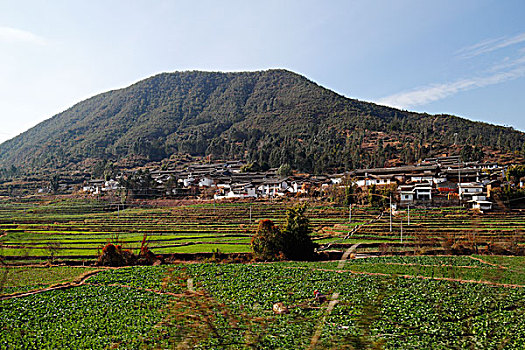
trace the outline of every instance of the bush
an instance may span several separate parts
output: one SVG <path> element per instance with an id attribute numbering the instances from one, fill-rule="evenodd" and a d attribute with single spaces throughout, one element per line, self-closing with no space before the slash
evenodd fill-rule
<path id="1" fill-rule="evenodd" d="M 124 249 L 119 245 L 115 245 L 110 242 L 103 247 L 102 252 L 97 261 L 97 266 L 107 266 L 114 267 L 136 265 L 137 260 L 136 256 L 130 250 Z"/>
<path id="2" fill-rule="evenodd" d="M 260 221 L 258 227 L 256 234 L 252 238 L 251 243 L 251 247 L 256 257 L 263 260 L 275 260 L 280 254 L 282 249 L 281 234 L 279 228 L 270 220 L 266 219 Z"/>
<path id="3" fill-rule="evenodd" d="M 96 264 L 98 266 L 106 266 L 115 267 L 139 265 L 154 265 L 162 263 L 162 257 L 157 257 L 148 247 L 146 243 L 146 235 L 144 235 L 141 248 L 138 256 L 128 249 L 123 249 L 121 245 L 117 244 L 109 243 L 104 246 Z"/>
<path id="4" fill-rule="evenodd" d="M 286 222 L 283 228 L 276 227 L 272 220 L 264 220 L 260 221 L 257 232 L 252 239 L 251 246 L 256 258 L 267 260 L 273 260 L 283 258 L 294 260 L 308 260 L 313 258 L 315 245 L 312 241 L 310 235 L 312 231 L 310 227 L 309 219 L 306 217 L 305 212 L 307 208 L 306 204 L 286 209 Z"/>

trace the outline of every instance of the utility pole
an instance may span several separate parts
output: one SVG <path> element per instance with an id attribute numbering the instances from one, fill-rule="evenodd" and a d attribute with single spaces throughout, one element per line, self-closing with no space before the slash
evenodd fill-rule
<path id="1" fill-rule="evenodd" d="M 408 204 L 408 225 L 410 225 L 410 207 Z"/>
<path id="2" fill-rule="evenodd" d="M 349 207 L 349 223 L 351 223 L 352 215 L 352 205 L 350 202 Z"/>
<path id="3" fill-rule="evenodd" d="M 403 219 L 401 219 L 401 243 L 403 243 Z"/>
<path id="4" fill-rule="evenodd" d="M 392 232 L 392 199 L 390 194 L 390 232 Z"/>
<path id="5" fill-rule="evenodd" d="M 252 206 L 250 203 L 250 221 L 249 221 L 251 224 L 252 220 Z"/>
<path id="6" fill-rule="evenodd" d="M 461 190 L 461 162 L 459 158 L 458 161 L 459 165 L 458 170 L 458 192 L 459 204 L 461 207 L 461 199 L 462 195 Z"/>

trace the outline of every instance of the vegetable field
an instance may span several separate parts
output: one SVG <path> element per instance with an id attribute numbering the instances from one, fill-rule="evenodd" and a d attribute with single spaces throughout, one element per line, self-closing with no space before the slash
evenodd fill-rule
<path id="1" fill-rule="evenodd" d="M 7 294 L 26 291 L 37 290 L 61 283 L 71 282 L 80 278 L 86 273 L 97 270 L 95 268 L 85 267 L 79 267 L 57 266 L 52 268 L 42 267 L 37 267 L 19 266 L 17 267 L 5 267 L 0 269 L 0 274 L 1 284 L 3 288 L 0 294 Z"/>
<path id="2" fill-rule="evenodd" d="M 440 348 L 525 349 L 525 261 L 523 257 L 475 254 L 497 248 L 505 253 L 524 245 L 525 212 L 476 214 L 460 208 L 416 209 L 409 211 L 396 211 L 393 216 L 374 208 L 339 207 L 329 203 L 311 202 L 307 213 L 313 229 L 313 237 L 321 252 L 343 251 L 357 244 L 356 256 L 365 258 L 347 260 L 345 264 L 333 261 L 232 264 L 199 263 L 96 270 L 88 267 L 30 265 L 36 262 L 74 261 L 79 265 L 93 261 L 104 244 L 117 241 L 125 247 L 137 251 L 145 234 L 150 249 L 157 254 L 216 252 L 250 252 L 249 243 L 260 219 L 271 219 L 278 224 L 284 221 L 285 209 L 295 202 L 220 202 L 135 203 L 124 208 L 95 199 L 51 198 L 0 202 L 0 254 L 7 265 L 0 269 L 0 348 L 84 349 L 99 348 L 137 349 L 171 348 L 183 344 L 190 349 L 347 349 L 360 348 L 415 349 Z M 313 290 L 320 290 L 324 297 L 315 301 Z M 283 313 L 277 314 L 272 311 L 277 302 Z"/>
<path id="3" fill-rule="evenodd" d="M 520 349 L 525 348 L 525 286 L 509 287 L 493 284 L 463 281 L 470 278 L 464 271 L 478 269 L 482 272 L 511 269 L 523 279 L 523 270 L 516 269 L 524 262 L 521 258 L 494 257 L 492 262 L 476 257 L 385 257 L 351 260 L 342 271 L 333 263 L 211 264 L 195 264 L 149 267 L 134 267 L 105 270 L 87 279 L 84 285 L 64 290 L 56 290 L 30 296 L 0 301 L 0 348 L 82 349 L 111 347 L 122 349 L 155 348 L 169 348 L 184 342 L 191 347 L 205 349 L 305 349 L 311 346 L 313 335 L 319 330 L 319 340 L 312 349 L 362 348 L 366 346 L 389 349 L 455 348 Z M 414 264 L 438 269 L 444 266 L 457 267 L 456 281 L 427 277 L 414 270 L 412 276 L 398 276 L 391 266 L 415 266 Z M 279 314 L 272 313 L 272 305 L 279 302 L 289 308 L 289 313 Z M 328 298 L 325 303 L 313 299 L 313 290 L 320 290 Z M 337 297 L 332 310 L 329 305 L 332 296 Z M 360 273 L 351 272 L 360 267 Z"/>

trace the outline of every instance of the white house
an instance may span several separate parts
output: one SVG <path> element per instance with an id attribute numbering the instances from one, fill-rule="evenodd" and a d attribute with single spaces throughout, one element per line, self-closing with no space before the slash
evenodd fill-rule
<path id="1" fill-rule="evenodd" d="M 459 184 L 458 185 L 458 191 L 460 198 L 469 197 L 479 194 L 483 193 L 484 186 L 480 183 L 461 183 Z"/>
<path id="2" fill-rule="evenodd" d="M 483 211 L 488 211 L 492 209 L 492 202 L 488 201 L 475 201 L 472 206 L 473 209 L 477 209 Z"/>
<path id="3" fill-rule="evenodd" d="M 103 190 L 105 191 L 116 190 L 120 188 L 119 185 L 118 181 L 111 179 L 107 181 L 105 181 Z"/>
<path id="4" fill-rule="evenodd" d="M 416 176 L 411 176 L 411 181 L 414 182 L 422 183 L 423 182 L 432 183 L 434 182 L 434 178 L 433 176 L 423 175 L 418 175 Z"/>
<path id="5" fill-rule="evenodd" d="M 398 190 L 400 193 L 400 198 L 401 204 L 409 204 L 413 203 L 414 199 L 414 186 L 408 185 L 401 185 L 403 186 L 399 186 Z"/>
<path id="6" fill-rule="evenodd" d="M 344 175 L 340 174 L 337 174 L 330 177 L 330 180 L 332 184 L 340 184 L 342 182 Z"/>
<path id="7" fill-rule="evenodd" d="M 214 196 L 214 199 L 237 198 L 257 198 L 256 188 L 251 184 L 239 184 L 231 187 L 229 189 L 225 187 L 220 188 Z"/>
<path id="8" fill-rule="evenodd" d="M 446 182 L 448 181 L 446 180 L 448 180 L 446 176 L 444 176 L 439 177 L 434 177 L 433 181 L 435 185 L 440 184 Z"/>
<path id="9" fill-rule="evenodd" d="M 289 187 L 287 179 L 268 179 L 256 189 L 264 196 L 283 196 Z"/>
<path id="10" fill-rule="evenodd" d="M 209 187 L 213 186 L 214 182 L 212 178 L 210 177 L 203 177 L 199 179 L 198 186 L 201 187 Z"/>
<path id="11" fill-rule="evenodd" d="M 432 188 L 431 184 L 423 183 L 419 183 L 412 185 L 404 185 L 397 187 L 400 194 L 400 200 L 401 204 L 410 204 L 416 201 L 430 201 L 432 198 Z"/>
<path id="12" fill-rule="evenodd" d="M 416 184 L 414 187 L 414 192 L 416 200 L 427 201 L 431 200 L 432 198 L 432 187 L 429 183 L 428 185 L 424 184 Z"/>
<path id="13" fill-rule="evenodd" d="M 476 209 L 478 209 L 482 211 L 487 211 L 492 209 L 492 202 L 488 201 L 485 195 L 473 195 L 471 200 L 469 201 L 468 202 L 471 208 Z"/>
<path id="14" fill-rule="evenodd" d="M 191 176 L 189 174 L 187 178 L 182 180 L 183 181 L 183 185 L 184 187 L 188 187 L 193 184 L 195 180 L 196 179 Z"/>
<path id="15" fill-rule="evenodd" d="M 97 180 L 92 180 L 88 181 L 87 185 L 83 186 L 83 191 L 85 192 L 89 192 L 94 194 L 98 194 L 105 190 L 105 182 L 102 178 Z"/>
<path id="16" fill-rule="evenodd" d="M 392 178 L 392 176 L 388 175 L 373 175 L 369 176 L 365 176 L 364 180 L 363 178 L 353 182 L 359 187 L 362 187 L 376 185 L 388 185 L 392 183 L 393 183 Z"/>

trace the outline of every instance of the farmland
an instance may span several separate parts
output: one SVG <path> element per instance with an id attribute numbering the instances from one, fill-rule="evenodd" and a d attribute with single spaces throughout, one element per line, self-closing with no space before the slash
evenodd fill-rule
<path id="1" fill-rule="evenodd" d="M 520 212 L 479 215 L 460 208 L 412 209 L 408 225 L 408 210 L 394 213 L 390 231 L 390 216 L 374 208 L 354 207 L 350 217 L 349 208 L 323 202 L 310 202 L 308 213 L 320 252 L 342 252 L 355 244 L 357 259 L 338 261 L 251 263 L 243 264 L 197 263 L 111 269 L 91 266 L 102 246 L 109 242 L 119 242 L 126 248 L 138 250 L 145 235 L 149 246 L 156 254 L 229 252 L 236 253 L 248 252 L 251 237 L 260 219 L 273 219 L 278 225 L 284 221 L 285 208 L 292 206 L 294 202 L 224 202 L 133 203 L 124 209 L 98 199 L 56 198 L 2 202 L 0 208 L 1 255 L 7 265 L 1 269 L 0 312 L 0 348 L 86 349 L 95 348 L 169 348 L 184 342 L 189 348 L 216 349 L 295 349 L 308 348 L 317 333 L 316 349 L 333 349 L 369 347 L 392 349 L 451 348 L 521 349 L 525 347 L 525 261 L 524 257 L 475 254 L 457 256 L 447 255 L 460 246 L 468 246 L 480 253 L 502 241 L 501 249 L 513 249 L 524 245 L 525 215 Z M 280 302 L 289 309 L 288 313 L 274 314 L 271 306 Z M 313 292 L 317 288 L 328 298 L 324 304 L 313 299 Z"/>
<path id="2" fill-rule="evenodd" d="M 93 199 L 55 199 L 46 201 L 40 200 L 2 203 L 0 213 L 1 255 L 21 261 L 30 261 L 34 259 L 59 261 L 63 259 L 93 261 L 103 245 L 109 242 L 119 242 L 127 249 L 138 250 L 145 233 L 150 247 L 156 254 L 187 253 L 207 253 L 218 251 L 225 253 L 245 253 L 250 251 L 249 243 L 260 219 L 273 219 L 277 224 L 283 221 L 286 207 L 293 206 L 293 202 L 280 201 L 223 203 L 205 202 L 198 203 L 156 204 L 135 203 L 124 209 L 119 209 L 113 204 Z M 512 242 L 516 247 L 525 244 L 525 212 L 476 214 L 461 208 L 412 209 L 396 212 L 392 219 L 391 230 L 389 214 L 382 215 L 379 209 L 364 207 L 353 207 L 350 219 L 349 208 L 321 202 L 310 202 L 308 213 L 314 233 L 314 240 L 322 246 L 320 250 L 343 250 L 355 243 L 360 243 L 357 253 L 376 254 L 406 252 L 413 254 L 446 254 L 459 245 L 472 247 L 473 253 L 497 242 Z"/>
<path id="3" fill-rule="evenodd" d="M 57 258 L 64 257 L 83 259 L 93 259 L 102 245 L 117 240 L 130 249 L 138 249 L 145 233 L 147 235 L 150 248 L 157 253 L 198 252 L 210 252 L 218 250 L 222 252 L 250 252 L 249 243 L 259 220 L 268 218 L 280 223 L 284 217 L 284 210 L 289 203 L 258 202 L 254 203 L 216 203 L 195 204 L 170 207 L 134 207 L 124 210 L 107 211 L 108 205 L 102 202 L 78 202 L 66 200 L 48 203 L 10 203 L 4 206 L 0 216 L 0 229 L 5 233 L 2 239 L 4 256 L 20 256 L 22 260 L 41 256 Z M 354 214 L 353 223 L 348 223 L 348 209 L 323 205 L 311 205 L 310 217 L 319 238 L 324 238 L 344 234 L 357 224 L 377 215 L 377 210 L 362 210 Z"/>
<path id="4" fill-rule="evenodd" d="M 1 270 L 2 284 L 3 285 L 2 294 L 8 294 L 18 292 L 36 290 L 44 288 L 61 283 L 70 282 L 82 277 L 83 274 L 97 270 L 95 268 L 81 267 L 55 266 L 51 269 L 43 266 L 33 267 L 29 266 L 14 266 L 16 267 L 4 268 Z"/>
<path id="5" fill-rule="evenodd" d="M 328 263 L 217 264 L 188 264 L 152 267 L 134 267 L 105 270 L 87 279 L 85 284 L 73 288 L 0 301 L 2 333 L 0 343 L 15 348 L 39 347 L 44 348 L 99 348 L 113 346 L 124 349 L 159 347 L 170 347 L 170 342 L 195 341 L 200 349 L 246 348 L 253 341 L 262 349 L 294 349 L 307 348 L 317 327 L 322 330 L 316 349 L 339 348 L 353 344 L 382 344 L 386 349 L 453 348 L 522 349 L 525 345 L 524 288 L 499 286 L 479 283 L 403 277 L 386 268 L 387 263 L 409 266 L 416 261 L 401 261 L 398 257 L 351 260 L 343 271 Z M 431 257 L 425 264 L 439 269 L 443 264 L 485 271 L 502 269 L 470 257 Z M 329 296 L 338 293 L 337 302 L 329 314 L 327 304 L 315 303 L 312 293 L 316 288 Z M 375 264 L 385 275 L 359 274 L 350 272 L 356 265 L 369 267 Z M 288 314 L 276 315 L 271 310 L 275 302 L 281 302 L 291 308 Z M 497 261 L 505 268 L 511 268 L 524 262 L 510 258 Z M 209 308 L 212 313 L 199 315 L 199 307 Z M 188 318 L 187 307 L 192 307 L 194 318 Z M 209 321 L 204 328 L 199 328 L 203 320 Z M 463 277 L 460 273 L 456 275 L 459 281 Z"/>

